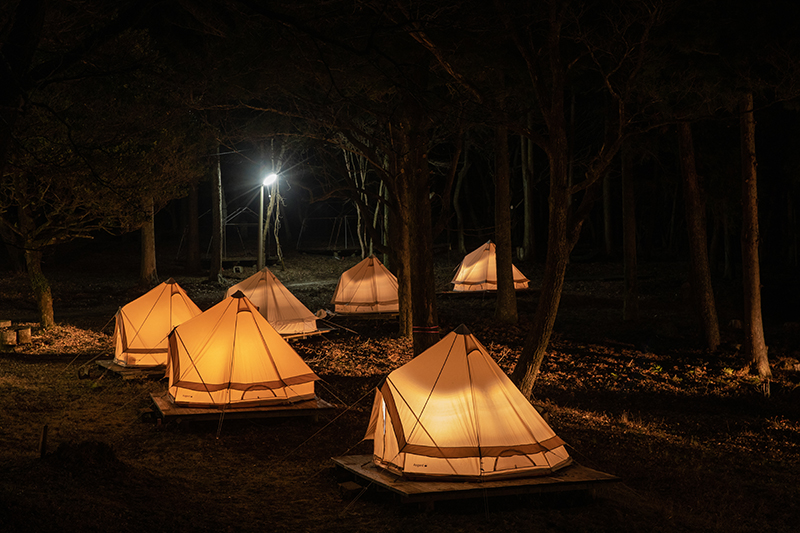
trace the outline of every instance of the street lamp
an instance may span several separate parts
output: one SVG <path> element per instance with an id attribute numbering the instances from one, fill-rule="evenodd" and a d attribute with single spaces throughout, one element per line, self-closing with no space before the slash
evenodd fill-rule
<path id="1" fill-rule="evenodd" d="M 274 173 L 269 173 L 263 180 L 260 190 L 259 213 L 258 251 L 257 264 L 257 270 L 259 271 L 264 268 L 264 224 L 263 220 L 264 216 L 264 188 L 273 184 L 277 180 L 278 176 Z"/>

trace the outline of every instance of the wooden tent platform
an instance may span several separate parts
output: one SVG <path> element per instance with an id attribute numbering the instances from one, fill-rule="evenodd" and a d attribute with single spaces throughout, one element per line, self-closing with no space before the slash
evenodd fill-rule
<path id="1" fill-rule="evenodd" d="M 320 328 L 314 331 L 291 334 L 285 335 L 281 335 L 283 339 L 287 340 L 294 339 L 304 339 L 313 336 L 326 334 L 332 332 L 337 328 L 331 327 L 325 328 Z"/>
<path id="2" fill-rule="evenodd" d="M 550 475 L 475 482 L 467 481 L 417 481 L 407 480 L 375 465 L 371 455 L 354 455 L 331 458 L 337 467 L 343 469 L 362 481 L 397 494 L 402 503 L 429 503 L 439 500 L 454 500 L 535 493 L 549 493 L 553 492 L 591 490 L 602 484 L 621 481 L 618 477 L 591 469 L 574 463 Z"/>
<path id="3" fill-rule="evenodd" d="M 398 318 L 399 314 L 398 312 L 390 313 L 346 313 L 336 312 L 332 315 L 335 317 L 348 318 L 362 320 L 390 320 Z"/>
<path id="4" fill-rule="evenodd" d="M 218 408 L 189 407 L 177 406 L 169 400 L 169 392 L 163 392 L 150 394 L 157 410 L 156 417 L 161 419 L 163 423 L 188 420 L 197 421 L 208 421 L 219 420 L 221 414 L 227 419 L 298 417 L 311 417 L 316 421 L 319 415 L 333 411 L 335 407 L 331 404 L 318 398 L 287 405 L 257 406 Z"/>
<path id="5" fill-rule="evenodd" d="M 116 363 L 112 360 L 97 360 L 97 365 L 118 375 L 126 380 L 137 379 L 160 379 L 165 377 L 165 365 L 150 367 L 132 367 L 122 366 Z"/>
<path id="6" fill-rule="evenodd" d="M 486 295 L 494 296 L 498 293 L 496 289 L 489 289 L 487 290 L 461 291 L 449 290 L 445 290 L 437 292 L 437 295 L 448 296 L 488 296 Z M 522 289 L 517 289 L 514 291 L 518 294 L 523 294 L 533 292 L 533 288 L 529 287 Z"/>

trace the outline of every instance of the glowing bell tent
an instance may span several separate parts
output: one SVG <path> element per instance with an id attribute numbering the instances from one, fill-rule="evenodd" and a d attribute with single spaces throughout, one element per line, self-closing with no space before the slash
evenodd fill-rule
<path id="1" fill-rule="evenodd" d="M 496 253 L 495 243 L 489 241 L 483 245 L 465 256 L 460 264 L 454 277 L 451 281 L 454 291 L 484 291 L 497 290 Z M 529 280 L 512 264 L 512 271 L 515 289 L 527 289 Z"/>
<path id="2" fill-rule="evenodd" d="M 251 276 L 229 288 L 226 293 L 226 298 L 240 291 L 257 307 L 259 311 L 276 330 L 280 335 L 290 335 L 308 333 L 317 331 L 317 317 L 275 277 L 276 276 L 266 267 Z"/>
<path id="3" fill-rule="evenodd" d="M 374 255 L 370 255 L 350 269 L 346 271 L 341 275 L 334 293 L 331 303 L 335 305 L 335 312 L 343 314 L 360 314 L 397 313 L 399 309 L 398 290 L 398 283 L 396 278 Z"/>
<path id="4" fill-rule="evenodd" d="M 187 407 L 245 407 L 287 404 L 315 398 L 314 382 L 318 378 L 302 359 L 258 311 L 245 295 L 239 291 L 201 314 L 175 328 L 169 336 L 169 350 L 167 368 L 169 398 L 174 404 Z"/>
<path id="5" fill-rule="evenodd" d="M 413 360 L 390 373 L 376 391 L 369 425 L 365 438 L 374 440 L 373 459 L 376 465 L 409 479 L 489 480 L 549 474 L 570 464 L 572 460 L 561 440 L 495 362 L 477 339 L 462 325 Z"/>
<path id="6" fill-rule="evenodd" d="M 117 313 L 113 342 L 115 347 L 115 352 L 113 362 L 121 366 L 132 367 L 155 367 L 165 365 L 167 361 L 168 343 L 168 335 L 174 327 L 200 314 L 201 310 L 197 306 L 174 280 L 170 278 L 138 298 L 120 308 Z"/>

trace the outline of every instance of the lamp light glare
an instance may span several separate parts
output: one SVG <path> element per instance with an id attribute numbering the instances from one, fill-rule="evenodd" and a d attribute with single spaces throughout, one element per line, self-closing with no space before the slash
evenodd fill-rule
<path id="1" fill-rule="evenodd" d="M 270 173 L 264 178 L 263 183 L 264 186 L 268 186 L 272 184 L 277 180 L 278 176 L 274 173 Z"/>

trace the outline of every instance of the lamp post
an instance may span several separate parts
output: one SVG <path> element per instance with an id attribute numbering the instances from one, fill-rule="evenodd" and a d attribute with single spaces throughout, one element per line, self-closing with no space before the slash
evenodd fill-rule
<path id="1" fill-rule="evenodd" d="M 260 190 L 259 213 L 258 249 L 257 266 L 258 272 L 264 268 L 264 192 L 264 188 L 271 185 L 276 181 L 278 176 L 274 173 L 269 173 L 263 180 Z"/>

